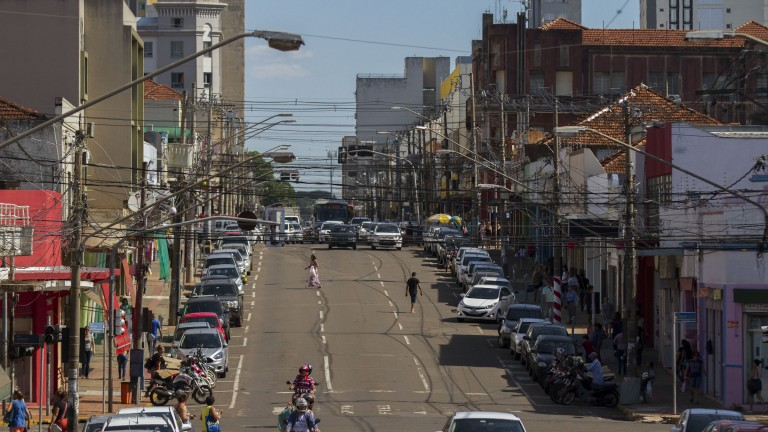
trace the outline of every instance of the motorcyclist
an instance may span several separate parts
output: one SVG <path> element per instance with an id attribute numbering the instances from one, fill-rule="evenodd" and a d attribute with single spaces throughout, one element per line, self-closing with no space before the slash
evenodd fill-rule
<path id="1" fill-rule="evenodd" d="M 320 432 L 316 424 L 317 422 L 312 411 L 309 408 L 308 402 L 303 398 L 298 398 L 295 402 L 296 410 L 289 415 L 286 426 L 286 430 L 289 432 Z"/>
<path id="2" fill-rule="evenodd" d="M 593 384 L 604 384 L 604 379 L 602 373 L 602 366 L 597 354 L 597 352 L 592 352 L 589 357 L 592 359 L 592 362 L 586 365 L 586 370 L 592 373 L 592 380 Z"/>
<path id="3" fill-rule="evenodd" d="M 293 382 L 290 386 L 290 389 L 295 391 L 298 394 L 306 394 L 313 398 L 316 386 L 314 380 L 311 376 L 312 368 L 311 364 L 305 363 L 299 369 L 299 374 L 295 378 Z"/>

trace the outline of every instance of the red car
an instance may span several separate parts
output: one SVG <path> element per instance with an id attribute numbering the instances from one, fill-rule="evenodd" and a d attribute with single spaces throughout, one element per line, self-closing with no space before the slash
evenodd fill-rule
<path id="1" fill-rule="evenodd" d="M 226 336 L 225 330 L 219 318 L 216 313 L 212 312 L 194 312 L 186 314 L 182 319 L 180 323 L 193 322 L 205 322 L 209 324 L 210 328 L 214 328 L 218 329 L 221 335 L 224 340 L 229 340 Z"/>

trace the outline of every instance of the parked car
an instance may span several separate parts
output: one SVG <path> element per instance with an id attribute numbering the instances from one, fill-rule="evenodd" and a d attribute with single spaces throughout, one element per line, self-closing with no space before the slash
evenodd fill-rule
<path id="1" fill-rule="evenodd" d="M 289 239 L 288 239 L 290 243 L 303 243 L 303 230 L 300 224 L 294 222 L 290 224 Z"/>
<path id="2" fill-rule="evenodd" d="M 572 337 L 568 336 L 542 335 L 537 338 L 535 343 L 531 348 L 528 354 L 529 374 L 532 378 L 536 382 L 547 367 L 551 364 L 554 358 L 554 351 L 559 348 L 563 348 L 567 356 L 575 357 L 577 353 L 576 345 Z"/>
<path id="3" fill-rule="evenodd" d="M 190 329 L 185 332 L 180 341 L 179 345 L 174 347 L 178 359 L 182 359 L 195 354 L 195 352 L 198 348 L 202 348 L 203 353 L 206 358 L 208 365 L 213 366 L 215 371 L 221 378 L 225 378 L 228 371 L 228 347 L 227 343 L 215 329 Z"/>
<path id="4" fill-rule="evenodd" d="M 121 432 L 142 431 L 165 432 L 176 432 L 179 430 L 172 420 L 159 416 L 142 414 L 138 415 L 128 414 L 122 414 L 120 415 L 113 415 L 108 418 L 101 429 L 102 432 Z"/>
<path id="5" fill-rule="evenodd" d="M 225 235 L 220 238 L 219 242 L 218 247 L 222 249 L 238 245 L 243 247 L 247 255 L 250 256 L 252 251 L 251 250 L 251 245 L 249 239 L 244 235 Z"/>
<path id="6" fill-rule="evenodd" d="M 174 331 L 173 340 L 173 345 L 178 345 L 181 338 L 185 331 L 189 329 L 204 328 L 211 328 L 210 324 L 205 321 L 197 321 L 195 322 L 189 322 L 181 323 L 177 325 Z"/>
<path id="7" fill-rule="evenodd" d="M 241 265 L 242 270 L 240 271 L 244 274 L 249 274 L 251 266 L 251 257 L 247 252 L 245 247 L 240 244 L 233 244 L 221 248 L 214 251 L 217 253 L 232 253 L 232 251 L 237 252 L 234 256 L 239 265 Z M 237 255 L 239 253 L 239 259 Z"/>
<path id="8" fill-rule="evenodd" d="M 203 322 L 207 324 L 211 328 L 217 329 L 225 340 L 228 340 L 227 333 L 219 316 L 212 312 L 192 312 L 183 316 L 179 325 L 186 323 Z"/>
<path id="9" fill-rule="evenodd" d="M 234 257 L 230 254 L 218 254 L 214 253 L 208 255 L 205 260 L 203 266 L 202 272 L 202 276 L 206 276 L 208 270 L 211 266 L 225 264 L 229 264 L 238 267 L 238 270 L 240 270 Z"/>
<path id="10" fill-rule="evenodd" d="M 520 351 L 520 347 L 524 336 L 531 324 L 544 321 L 542 318 L 521 318 L 512 329 L 507 329 L 504 327 L 499 328 L 499 336 L 498 341 L 500 349 L 509 347 L 514 359 L 519 359 Z"/>
<path id="11" fill-rule="evenodd" d="M 221 303 L 217 297 L 211 296 L 207 296 L 203 297 L 195 297 L 187 300 L 179 314 L 182 318 L 182 323 L 187 314 L 198 312 L 209 312 L 214 313 L 218 317 L 225 332 L 225 338 L 228 342 L 230 338 L 230 326 L 229 311 Z"/>
<path id="12" fill-rule="evenodd" d="M 227 278 L 219 278 L 215 279 L 207 279 L 202 281 L 200 285 L 196 285 L 192 293 L 192 298 L 212 296 L 216 297 L 226 309 L 231 323 L 238 327 L 242 327 L 243 298 L 235 284 Z"/>
<path id="13" fill-rule="evenodd" d="M 332 225 L 329 232 L 327 241 L 328 249 L 332 249 L 334 247 L 350 247 L 355 251 L 357 247 L 357 231 L 356 226 L 344 224 Z"/>
<path id="14" fill-rule="evenodd" d="M 480 261 L 472 261 L 468 267 L 467 266 L 467 271 L 464 277 L 464 288 L 467 289 L 471 286 L 471 281 L 478 269 L 495 269 L 501 271 L 503 276 L 503 268 L 499 265 L 491 261 L 490 262 Z"/>
<path id="15" fill-rule="evenodd" d="M 184 423 L 173 406 L 137 406 L 135 407 L 127 407 L 119 409 L 116 413 L 118 415 L 137 415 L 156 416 L 171 420 L 171 423 L 176 425 L 178 431 L 185 431 L 192 430 L 192 426 L 191 423 Z"/>
<path id="16" fill-rule="evenodd" d="M 469 271 L 469 266 L 473 263 L 481 262 L 486 263 L 492 263 L 493 261 L 489 255 L 477 254 L 465 254 L 460 267 L 458 271 L 457 277 L 457 281 L 458 285 L 464 287 L 467 282 L 467 275 Z"/>
<path id="17" fill-rule="evenodd" d="M 326 242 L 328 238 L 330 231 L 332 225 L 344 224 L 340 221 L 327 221 L 322 223 L 323 224 L 319 227 L 318 236 L 318 242 L 322 244 Z"/>
<path id="18" fill-rule="evenodd" d="M 489 280 L 487 279 L 493 278 L 498 280 L 502 279 L 506 280 L 504 276 L 504 273 L 502 268 L 498 266 L 483 266 L 476 268 L 476 271 L 472 275 L 469 281 L 468 287 L 484 283 L 480 282 L 484 279 Z M 511 290 L 511 284 L 507 283 L 508 284 L 502 284 Z M 497 285 L 495 282 L 493 285 Z"/>
<path id="19" fill-rule="evenodd" d="M 238 288 L 238 292 L 242 295 L 244 294 L 244 283 L 246 279 L 235 265 L 229 264 L 221 264 L 208 267 L 205 275 L 200 279 L 204 280 L 218 278 L 226 278 L 232 281 Z"/>
<path id="20" fill-rule="evenodd" d="M 100 431 L 103 427 L 104 423 L 108 420 L 110 416 L 106 415 L 91 415 L 87 420 L 82 431 L 83 432 L 96 432 Z"/>
<path id="21" fill-rule="evenodd" d="M 671 432 L 703 432 L 710 423 L 720 420 L 727 420 L 744 421 L 745 419 L 742 413 L 736 411 L 715 409 L 697 408 L 691 408 L 683 411 L 680 415 L 676 424 L 671 428 Z"/>
<path id="22" fill-rule="evenodd" d="M 461 246 L 458 250 L 456 254 L 454 259 L 452 275 L 457 277 L 458 273 L 464 254 L 471 253 L 489 255 L 488 251 L 472 246 Z"/>
<path id="23" fill-rule="evenodd" d="M 209 255 L 206 259 L 206 264 L 213 258 L 217 258 L 228 255 L 231 257 L 241 274 L 247 275 L 250 273 L 247 269 L 246 263 L 239 251 L 235 249 L 218 249 Z M 207 266 L 203 275 L 203 276 L 207 275 Z M 227 260 L 222 262 L 228 262 Z"/>
<path id="24" fill-rule="evenodd" d="M 535 365 L 530 362 L 531 357 L 530 353 L 538 338 L 544 335 L 564 336 L 568 336 L 567 328 L 563 326 L 547 322 L 543 322 L 539 323 L 531 324 L 523 338 L 520 349 L 521 354 L 521 362 L 526 365 L 526 369 L 530 372 Z"/>
<path id="25" fill-rule="evenodd" d="M 508 288 L 488 285 L 478 285 L 473 287 L 466 293 L 461 294 L 461 299 L 457 307 L 458 321 L 463 322 L 465 318 L 471 319 L 496 321 L 499 310 L 506 310 L 514 296 Z"/>
<path id="26" fill-rule="evenodd" d="M 724 420 L 718 420 L 711 423 L 705 427 L 704 432 L 768 432 L 768 425 L 756 422 L 748 421 Z"/>
<path id="27" fill-rule="evenodd" d="M 515 432 L 525 432 L 525 428 L 520 418 L 516 415 L 511 413 L 507 413 L 483 411 L 469 411 L 467 412 L 454 412 L 447 420 L 441 431 L 446 432 L 475 431 L 492 431 Z"/>
<path id="28" fill-rule="evenodd" d="M 374 229 L 369 238 L 369 242 L 371 249 L 386 247 L 392 247 L 398 250 L 402 250 L 402 235 L 398 226 L 393 223 L 379 223 L 375 225 Z"/>

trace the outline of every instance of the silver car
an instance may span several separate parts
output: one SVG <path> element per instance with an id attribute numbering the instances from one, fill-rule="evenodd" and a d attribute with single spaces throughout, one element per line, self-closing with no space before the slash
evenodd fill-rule
<path id="1" fill-rule="evenodd" d="M 183 335 L 178 346 L 174 347 L 176 352 L 176 357 L 181 359 L 194 354 L 197 349 L 201 348 L 208 364 L 213 366 L 216 372 L 221 378 L 225 378 L 228 371 L 228 345 L 221 335 L 218 329 L 209 329 L 189 329 Z"/>
<path id="2" fill-rule="evenodd" d="M 392 247 L 398 250 L 402 250 L 402 235 L 398 226 L 393 223 L 378 223 L 369 237 L 369 242 L 371 249 L 386 247 Z"/>
<path id="3" fill-rule="evenodd" d="M 244 284 L 245 278 L 242 274 L 237 266 L 233 265 L 222 264 L 220 265 L 209 266 L 203 279 L 221 277 L 225 277 L 231 280 L 238 288 L 239 295 L 244 295 Z"/>

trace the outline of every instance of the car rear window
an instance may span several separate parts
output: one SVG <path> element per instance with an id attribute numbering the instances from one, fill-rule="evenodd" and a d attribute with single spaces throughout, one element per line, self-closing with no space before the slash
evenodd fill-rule
<path id="1" fill-rule="evenodd" d="M 686 432 L 701 432 L 711 422 L 719 420 L 742 420 L 745 418 L 739 414 L 739 416 L 731 415 L 724 413 L 717 414 L 713 413 L 710 414 L 698 413 L 690 415 L 686 428 Z"/>
<path id="2" fill-rule="evenodd" d="M 198 295 L 209 295 L 228 296 L 232 296 L 237 295 L 238 291 L 236 285 L 229 283 L 206 283 L 201 286 Z"/>
<path id="3" fill-rule="evenodd" d="M 542 335 L 548 335 L 567 336 L 567 330 L 565 327 L 557 326 L 536 326 L 531 332 L 531 337 L 536 338 Z"/>
<path id="4" fill-rule="evenodd" d="M 213 300 L 209 301 L 188 302 L 185 306 L 185 313 L 212 312 L 217 314 L 221 314 L 221 305 L 218 300 Z"/>
<path id="5" fill-rule="evenodd" d="M 215 328 L 219 327 L 220 324 L 218 318 L 214 316 L 207 316 L 205 317 L 201 317 L 187 318 L 183 321 L 186 322 L 207 322 L 211 328 Z"/>
<path id="6" fill-rule="evenodd" d="M 222 256 L 220 257 L 208 258 L 206 261 L 206 267 L 210 267 L 214 265 L 227 264 L 231 264 L 234 262 L 234 258 L 224 257 L 226 256 Z"/>

